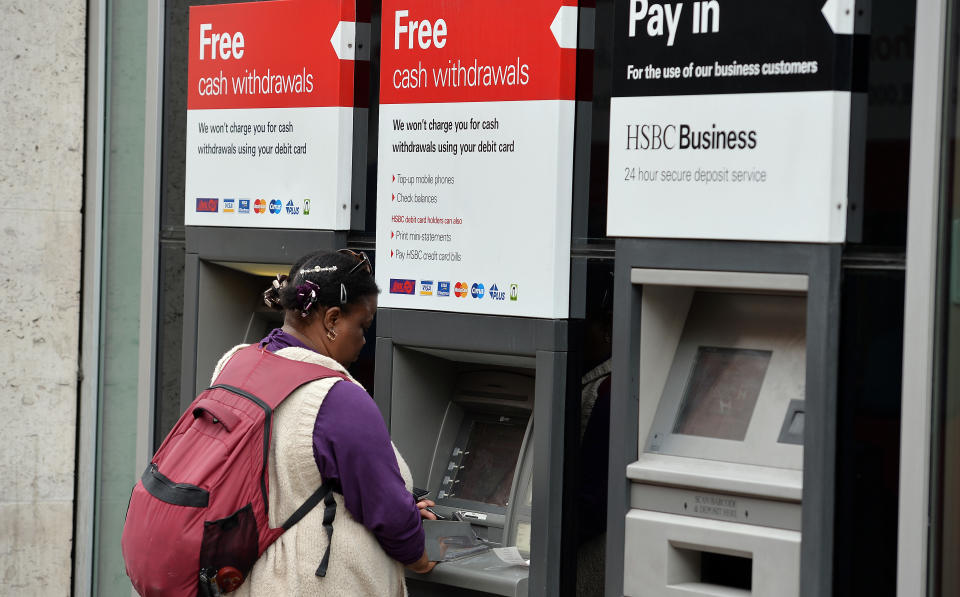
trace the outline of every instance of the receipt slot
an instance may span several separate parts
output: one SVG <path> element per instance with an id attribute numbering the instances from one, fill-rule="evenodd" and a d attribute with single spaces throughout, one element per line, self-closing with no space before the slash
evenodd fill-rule
<path id="1" fill-rule="evenodd" d="M 282 324 L 282 315 L 267 308 L 262 302 L 262 293 L 276 274 L 287 273 L 292 263 L 308 252 L 320 249 L 334 250 L 346 246 L 345 232 L 225 228 L 188 226 L 186 230 L 186 252 L 184 272 L 184 324 L 181 372 L 180 411 L 187 407 L 194 397 L 208 385 L 210 375 L 222 355 L 236 344 L 253 342 L 262 338 L 272 329 Z"/>
<path id="2" fill-rule="evenodd" d="M 499 595 L 514 597 L 566 595 L 573 583 L 560 580 L 574 569 L 575 532 L 566 532 L 572 519 L 563 517 L 563 503 L 571 503 L 570 454 L 565 453 L 565 425 L 578 422 L 576 416 L 567 416 L 568 405 L 577 406 L 575 387 L 569 393 L 566 373 L 568 322 L 406 310 L 381 309 L 378 314 L 375 398 L 390 426 L 391 436 L 412 471 L 414 485 L 429 490 L 438 514 L 447 519 L 469 521 L 473 535 L 488 547 L 516 547 L 522 557 L 530 560 L 530 567 L 506 563 L 489 549 L 438 564 L 430 574 L 407 573 L 411 597 L 439 596 L 472 597 Z"/>
<path id="3" fill-rule="evenodd" d="M 627 323 L 614 337 L 611 491 L 608 550 L 622 546 L 623 560 L 608 567 L 607 594 L 638 596 L 773 596 L 824 595 L 819 584 L 831 578 L 838 278 L 838 248 L 823 245 L 650 241 L 617 241 L 616 320 Z M 613 455 L 618 438 L 631 448 Z"/>

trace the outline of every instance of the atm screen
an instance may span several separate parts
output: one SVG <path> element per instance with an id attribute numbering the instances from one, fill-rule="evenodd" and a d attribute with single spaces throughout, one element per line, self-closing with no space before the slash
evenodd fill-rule
<path id="1" fill-rule="evenodd" d="M 461 465 L 456 477 L 456 498 L 501 506 L 507 505 L 525 431 L 526 424 L 508 424 L 492 421 L 475 420 L 472 424 Z"/>
<path id="2" fill-rule="evenodd" d="M 771 355 L 771 351 L 700 346 L 683 396 L 673 433 L 739 441 L 744 441 Z"/>

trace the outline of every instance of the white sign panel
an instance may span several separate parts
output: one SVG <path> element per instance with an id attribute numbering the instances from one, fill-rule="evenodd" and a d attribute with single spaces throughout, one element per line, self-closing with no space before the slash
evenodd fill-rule
<path id="1" fill-rule="evenodd" d="M 353 0 L 278 0 L 273 2 L 191 7 L 185 190 L 185 224 L 192 226 L 322 229 L 344 230 L 350 228 L 354 106 L 353 83 L 358 29 Z"/>
<path id="2" fill-rule="evenodd" d="M 449 4 L 441 0 L 417 0 L 403 3 L 387 0 L 383 5 L 377 210 L 377 280 L 383 290 L 379 304 L 384 307 L 552 318 L 568 317 L 576 49 L 576 9 L 554 0 L 499 4 L 495 10 L 479 2 Z"/>

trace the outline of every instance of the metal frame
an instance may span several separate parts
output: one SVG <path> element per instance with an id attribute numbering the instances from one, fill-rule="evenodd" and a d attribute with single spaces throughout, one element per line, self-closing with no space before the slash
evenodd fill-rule
<path id="1" fill-rule="evenodd" d="M 916 31 L 925 33 L 916 36 L 914 57 L 913 103 L 911 129 L 905 292 L 899 494 L 897 596 L 904 597 L 928 594 L 932 427 L 936 348 L 935 328 L 938 293 L 937 275 L 940 222 L 939 211 L 943 177 L 942 164 L 944 145 L 944 108 L 948 12 L 947 0 L 918 1 Z"/>
<path id="2" fill-rule="evenodd" d="M 638 459 L 639 411 L 640 316 L 642 287 L 631 282 L 631 269 L 637 267 L 769 273 L 802 274 L 808 276 L 807 313 L 806 423 L 804 448 L 802 541 L 801 550 L 801 595 L 808 597 L 828 597 L 832 595 L 833 531 L 835 468 L 838 332 L 841 260 L 841 245 L 642 239 L 619 239 L 616 247 L 614 319 L 619 324 L 614 327 L 612 375 L 608 515 L 607 530 L 606 595 L 623 595 L 624 567 L 623 555 L 625 542 L 625 517 L 630 508 L 630 482 L 626 476 L 626 466 Z"/>
<path id="3" fill-rule="evenodd" d="M 89 0 L 87 8 L 87 78 L 85 140 L 85 171 L 83 239 L 83 265 L 80 362 L 81 377 L 79 387 L 74 528 L 73 595 L 83 597 L 91 594 L 93 578 L 93 557 L 96 498 L 97 420 L 100 379 L 99 349 L 101 325 L 100 316 L 101 301 L 102 235 L 106 85 L 106 0 Z"/>
<path id="4" fill-rule="evenodd" d="M 156 345 L 158 312 L 156 287 L 158 283 L 159 257 L 159 231 L 161 200 L 161 146 L 163 135 L 163 81 L 165 0 L 149 3 L 147 16 L 145 116 L 142 229 L 141 236 L 142 247 L 141 260 L 140 314 L 137 404 L 137 430 L 135 470 L 131 472 L 133 480 L 142 472 L 143 463 L 147 462 L 153 453 L 153 438 L 156 383 Z"/>
<path id="5" fill-rule="evenodd" d="M 394 346 L 406 346 L 530 356 L 534 356 L 536 376 L 533 418 L 534 482 L 532 503 L 531 562 L 528 590 L 529 597 L 553 597 L 571 594 L 575 585 L 576 561 L 574 520 L 572 514 L 564 512 L 565 507 L 572 511 L 576 456 L 565 452 L 571 448 L 565 438 L 578 437 L 579 387 L 569 374 L 569 367 L 579 359 L 572 350 L 571 331 L 578 324 L 567 320 L 539 319 L 384 308 L 378 311 L 375 391 L 374 396 L 389 426 L 391 410 Z M 538 483 L 536 479 L 550 479 L 549 483 Z"/>

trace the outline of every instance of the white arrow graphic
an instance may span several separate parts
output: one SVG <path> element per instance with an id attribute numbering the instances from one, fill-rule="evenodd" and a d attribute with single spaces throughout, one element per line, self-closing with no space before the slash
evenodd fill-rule
<path id="1" fill-rule="evenodd" d="M 852 35 L 854 32 L 855 14 L 855 0 L 826 0 L 821 11 L 824 17 L 831 29 L 835 34 L 845 34 Z"/>
<path id="2" fill-rule="evenodd" d="M 558 11 L 550 27 L 559 47 L 567 49 L 577 49 L 577 33 L 578 19 L 577 12 L 578 8 L 574 6 L 561 6 Z"/>
<path id="3" fill-rule="evenodd" d="M 370 52 L 370 24 L 347 21 L 340 21 L 332 36 L 330 42 L 340 60 L 369 60 Z"/>

